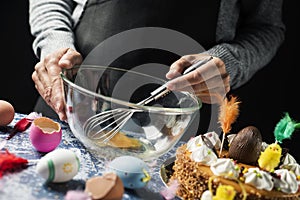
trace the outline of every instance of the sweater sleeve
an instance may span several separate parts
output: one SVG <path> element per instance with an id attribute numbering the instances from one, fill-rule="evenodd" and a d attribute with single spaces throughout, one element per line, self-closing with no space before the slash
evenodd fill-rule
<path id="1" fill-rule="evenodd" d="M 282 0 L 262 0 L 250 10 L 252 12 L 247 12 L 247 16 L 243 16 L 243 9 L 237 8 L 237 10 L 240 10 L 239 17 L 243 19 L 236 20 L 236 28 L 233 34 L 232 38 L 220 38 L 220 43 L 208 50 L 208 53 L 214 56 L 221 58 L 225 63 L 227 71 L 230 76 L 230 82 L 232 89 L 234 89 L 239 87 L 251 79 L 254 74 L 269 63 L 273 58 L 284 40 L 285 27 L 282 21 Z M 228 29 L 228 25 L 234 24 L 228 16 L 228 13 L 224 10 L 231 10 L 224 5 L 220 13 L 219 20 L 219 32 L 225 31 Z"/>
<path id="2" fill-rule="evenodd" d="M 71 48 L 75 49 L 74 44 L 74 36 L 72 30 L 74 23 L 72 16 L 73 11 L 75 7 L 75 2 L 72 0 L 29 0 L 29 21 L 31 34 L 35 37 L 32 46 L 35 54 L 39 59 L 44 58 L 48 54 L 60 48 Z"/>

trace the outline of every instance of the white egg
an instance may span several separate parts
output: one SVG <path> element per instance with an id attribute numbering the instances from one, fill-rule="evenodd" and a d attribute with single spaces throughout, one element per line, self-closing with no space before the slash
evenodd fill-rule
<path id="1" fill-rule="evenodd" d="M 36 168 L 37 173 L 41 175 L 48 182 L 52 182 L 56 183 L 65 182 L 71 180 L 78 172 L 80 167 L 80 163 L 76 153 L 71 150 L 67 149 L 56 149 L 42 157 L 38 162 Z"/>

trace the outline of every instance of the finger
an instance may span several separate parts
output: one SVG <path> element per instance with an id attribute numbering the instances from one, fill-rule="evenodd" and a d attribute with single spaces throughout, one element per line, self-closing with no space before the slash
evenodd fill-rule
<path id="1" fill-rule="evenodd" d="M 179 90 L 182 88 L 188 87 L 188 86 L 197 84 L 208 80 L 215 76 L 220 75 L 220 70 L 219 72 L 218 68 L 213 61 L 209 61 L 209 62 L 205 64 L 193 71 L 182 76 L 176 78 L 168 82 L 167 87 L 171 90 Z"/>
<path id="2" fill-rule="evenodd" d="M 32 80 L 33 80 L 35 84 L 35 88 L 36 88 L 40 95 L 41 96 L 45 99 L 45 91 L 44 87 L 42 83 L 39 79 L 37 73 L 34 71 L 32 75 Z"/>
<path id="3" fill-rule="evenodd" d="M 213 91 L 217 89 L 220 90 L 222 89 L 227 93 L 228 88 L 230 88 L 229 77 L 229 75 L 224 75 L 224 77 L 218 75 L 212 78 L 207 80 L 208 81 L 203 82 L 193 85 L 192 84 L 193 91 L 194 89 L 195 93 L 198 93 L 206 91 Z"/>
<path id="4" fill-rule="evenodd" d="M 178 60 L 173 63 L 170 67 L 169 71 L 166 75 L 167 80 L 168 79 L 172 79 L 176 77 L 177 77 L 183 73 L 186 68 L 200 60 L 202 60 L 210 56 L 207 54 L 193 54 L 191 55 L 187 55 L 183 56 Z"/>
<path id="5" fill-rule="evenodd" d="M 40 95 L 50 107 L 54 110 L 54 107 L 51 102 L 52 87 L 51 86 L 51 80 L 48 76 L 46 71 L 45 68 L 41 62 L 35 66 L 36 70 L 33 72 L 32 77 L 33 82 L 34 80 L 35 86 L 35 87 Z"/>
<path id="6" fill-rule="evenodd" d="M 40 82 L 42 81 L 36 81 L 35 87 L 39 92 L 39 93 L 48 105 L 58 114 L 60 119 L 62 120 L 66 120 L 65 105 L 63 93 L 63 89 L 59 89 L 59 85 L 63 85 L 60 83 L 55 83 L 62 81 L 58 78 L 53 80 L 53 85 L 51 88 L 50 86 L 46 87 Z M 57 84 L 58 86 L 55 85 Z"/>
<path id="7" fill-rule="evenodd" d="M 53 106 L 56 112 L 62 112 L 64 109 L 65 104 L 64 103 L 63 88 L 63 84 L 61 78 L 58 76 L 52 79 L 52 85 L 51 104 L 53 104 Z"/>
<path id="8" fill-rule="evenodd" d="M 220 104 L 226 95 L 230 88 L 228 87 L 224 88 L 226 89 L 222 88 L 217 88 L 209 91 L 205 91 L 198 93 L 194 94 L 199 98 L 200 98 L 203 103 L 212 104 L 216 104 L 216 103 Z"/>
<path id="9" fill-rule="evenodd" d="M 200 98 L 201 98 L 202 101 L 206 103 L 217 102 L 215 101 L 219 99 L 219 97 L 224 97 L 230 90 L 230 85 L 228 84 L 223 84 L 211 86 L 208 87 L 209 84 L 203 83 L 199 84 L 201 85 L 198 84 L 188 88 L 183 88 L 179 91 L 187 91 L 194 94 Z M 203 98 L 205 99 L 202 99 Z M 211 98 L 213 99 L 210 99 Z"/>
<path id="10" fill-rule="evenodd" d="M 168 79 L 172 79 L 179 76 L 183 73 L 184 69 L 191 65 L 191 62 L 186 59 L 185 57 L 181 57 L 180 59 L 176 61 L 171 65 L 169 70 L 167 74 L 166 73 L 166 78 Z"/>
<path id="11" fill-rule="evenodd" d="M 197 83 L 193 85 L 190 84 L 185 87 L 181 87 L 176 89 L 178 91 L 190 91 L 190 89 L 191 87 L 194 92 L 198 92 L 209 91 L 218 88 L 227 88 L 225 87 L 229 86 L 229 76 L 227 75 L 226 77 L 216 76 L 210 79 L 209 79 L 204 82 Z"/>
<path id="12" fill-rule="evenodd" d="M 74 50 L 69 48 L 61 58 L 58 63 L 60 67 L 67 68 L 73 67 L 74 65 L 78 65 L 82 63 L 82 57 L 80 53 Z"/>
<path id="13" fill-rule="evenodd" d="M 214 104 L 219 103 L 219 102 L 218 98 L 214 97 L 209 94 L 204 93 L 202 94 L 197 95 L 201 100 L 202 103 L 210 104 Z"/>
<path id="14" fill-rule="evenodd" d="M 37 75 L 36 72 L 33 72 L 32 76 L 32 80 L 33 79 L 35 83 L 35 87 L 39 93 L 40 95 L 50 107 L 54 110 L 55 110 L 54 106 L 52 105 L 51 100 L 52 88 L 50 87 L 45 88 L 43 84 L 39 80 Z"/>
<path id="15" fill-rule="evenodd" d="M 50 87 L 51 85 L 51 79 L 48 74 L 48 72 L 44 64 L 44 62 L 40 62 L 35 65 L 35 70 L 33 74 L 32 75 L 33 80 L 35 83 L 40 82 L 38 83 L 43 85 L 39 87 L 39 90 L 42 90 L 45 88 Z M 41 92 L 43 91 L 39 91 Z"/>

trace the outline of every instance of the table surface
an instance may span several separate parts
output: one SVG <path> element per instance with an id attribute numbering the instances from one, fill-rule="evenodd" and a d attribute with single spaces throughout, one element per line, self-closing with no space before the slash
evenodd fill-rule
<path id="1" fill-rule="evenodd" d="M 20 200 L 48 200 L 63 199 L 67 191 L 72 190 L 83 190 L 87 179 L 93 176 L 102 175 L 105 170 L 105 165 L 107 161 L 105 159 L 101 160 L 94 157 L 75 136 L 71 132 L 67 123 L 58 121 L 61 125 L 63 133 L 62 141 L 57 148 L 65 148 L 74 150 L 78 153 L 81 165 L 78 174 L 70 181 L 63 183 L 46 183 L 44 179 L 38 174 L 36 172 L 36 164 L 30 164 L 27 168 L 17 172 L 5 174 L 0 180 L 0 200 Z M 178 143 L 173 149 L 149 164 L 151 179 L 144 188 L 132 190 L 126 189 L 122 200 L 149 199 L 154 200 L 165 199 L 159 194 L 165 188 L 165 185 L 161 179 L 160 174 L 160 169 L 164 162 L 164 161 L 173 156 L 174 156 L 176 149 L 180 143 Z M 25 132 L 19 133 L 10 140 L 8 142 L 5 147 L 9 152 L 33 162 L 29 163 L 36 163 L 44 154 L 36 151 L 29 140 L 29 128 Z M 16 113 L 14 119 L 9 126 L 13 126 L 17 121 L 27 116 L 26 114 Z M 0 130 L 0 138 L 5 138 L 8 133 L 2 132 Z"/>

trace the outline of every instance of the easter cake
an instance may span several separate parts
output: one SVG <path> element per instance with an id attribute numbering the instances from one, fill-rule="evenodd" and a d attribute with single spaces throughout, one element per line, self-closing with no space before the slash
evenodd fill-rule
<path id="1" fill-rule="evenodd" d="M 187 143 L 180 146 L 176 152 L 176 157 L 172 167 L 172 171 L 167 184 L 177 181 L 179 185 L 175 194 L 183 199 L 217 200 L 217 199 L 228 200 L 238 199 L 261 200 L 280 200 L 289 199 L 287 200 L 299 199 L 300 193 L 300 167 L 293 156 L 283 150 L 280 145 L 283 139 L 289 138 L 294 130 L 300 127 L 287 114 L 280 121 L 275 128 L 274 133 L 276 141 L 272 144 L 268 144 L 262 141 L 262 137 L 260 132 L 255 126 L 247 126 L 236 134 L 228 134 L 231 129 L 231 125 L 235 120 L 238 114 L 238 102 L 236 98 L 232 98 L 229 102 L 226 98 L 221 104 L 220 109 L 219 120 L 223 133 L 222 141 L 217 133 L 211 132 L 191 138 Z"/>

